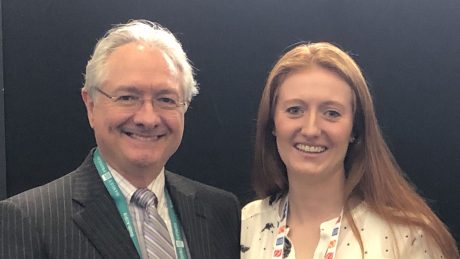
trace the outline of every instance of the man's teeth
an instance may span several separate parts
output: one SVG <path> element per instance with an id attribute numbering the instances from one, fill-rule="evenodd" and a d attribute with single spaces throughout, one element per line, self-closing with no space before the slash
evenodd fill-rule
<path id="1" fill-rule="evenodd" d="M 296 147 L 299 150 L 304 152 L 315 153 L 320 153 L 326 150 L 326 147 L 322 146 L 311 146 L 303 144 L 297 144 Z"/>
<path id="2" fill-rule="evenodd" d="M 125 133 L 129 136 L 136 139 L 145 140 L 156 140 L 160 138 L 160 135 L 147 136 L 139 135 L 132 133 Z"/>

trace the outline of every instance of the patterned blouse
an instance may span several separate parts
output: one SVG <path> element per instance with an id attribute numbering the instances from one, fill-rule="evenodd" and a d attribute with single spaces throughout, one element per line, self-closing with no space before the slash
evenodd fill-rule
<path id="1" fill-rule="evenodd" d="M 392 234 L 390 227 L 381 217 L 369 209 L 365 202 L 361 202 L 351 213 L 360 232 L 364 248 L 364 258 L 371 259 L 389 258 L 432 259 L 443 258 L 438 247 L 424 237 L 423 232 L 419 230 L 410 230 L 407 226 L 393 225 L 394 234 Z M 242 211 L 241 248 L 241 259 L 272 259 L 274 241 L 280 221 L 285 198 L 272 201 L 267 197 L 266 199 L 253 201 L 245 206 Z M 345 217 L 342 222 L 335 259 L 355 259 L 362 258 L 362 253 L 357 239 L 353 234 Z M 323 259 L 332 229 L 335 225 L 337 218 L 324 222 L 320 226 L 320 238 L 314 254 L 313 259 Z M 295 249 L 287 237 L 284 247 L 284 259 L 295 259 Z"/>

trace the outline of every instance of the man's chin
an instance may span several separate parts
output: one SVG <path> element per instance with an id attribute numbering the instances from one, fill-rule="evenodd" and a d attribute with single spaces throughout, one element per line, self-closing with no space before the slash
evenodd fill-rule
<path id="1" fill-rule="evenodd" d="M 157 164 L 159 162 L 153 159 L 147 158 L 141 157 L 143 158 L 134 158 L 129 160 L 128 162 L 131 166 L 132 167 L 137 168 L 135 167 L 141 168 L 145 168 L 152 167 Z"/>
<path id="2" fill-rule="evenodd" d="M 165 164 L 160 161 L 160 159 L 150 156 L 146 155 L 148 156 L 140 156 L 131 158 L 128 162 L 130 165 L 130 167 L 140 170 L 144 171 L 145 170 L 160 170 L 164 165 Z"/>

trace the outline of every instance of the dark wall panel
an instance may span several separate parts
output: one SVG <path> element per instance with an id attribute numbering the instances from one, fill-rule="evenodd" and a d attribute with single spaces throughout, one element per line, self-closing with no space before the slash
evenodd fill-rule
<path id="1" fill-rule="evenodd" d="M 272 64 L 287 46 L 299 41 L 331 41 L 350 51 L 362 67 L 372 88 L 379 119 L 385 135 L 396 158 L 423 195 L 459 237 L 460 197 L 457 176 L 460 171 L 460 138 L 457 132 L 460 127 L 460 117 L 458 111 L 460 72 L 460 2 L 456 0 L 437 2 L 427 0 L 389 1 L 327 1 L 237 0 L 233 1 L 197 0 L 182 1 L 112 0 L 79 1 L 61 0 L 3 0 L 3 17 L 7 178 L 8 195 L 14 194 L 58 177 L 78 166 L 94 142 L 79 95 L 85 64 L 97 39 L 113 24 L 124 22 L 131 18 L 145 18 L 159 22 L 177 34 L 198 71 L 197 78 L 201 86 L 201 93 L 194 101 L 186 116 L 186 130 L 182 146 L 167 167 L 189 177 L 235 192 L 245 202 L 252 198 L 249 181 L 256 110 L 265 79 Z"/>
<path id="2" fill-rule="evenodd" d="M 6 198 L 7 191 L 6 188 L 6 164 L 5 143 L 5 127 L 4 104 L 4 92 L 3 69 L 3 50 L 3 37 L 1 29 L 0 32 L 0 89 L 0 200 Z M 2 28 L 2 1 L 0 0 L 0 28 Z"/>

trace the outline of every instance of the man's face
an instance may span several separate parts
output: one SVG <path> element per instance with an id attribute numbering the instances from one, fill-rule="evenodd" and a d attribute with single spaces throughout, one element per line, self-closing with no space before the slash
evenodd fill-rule
<path id="1" fill-rule="evenodd" d="M 106 62 L 104 78 L 100 89 L 111 96 L 123 96 L 128 98 L 133 95 L 139 97 L 145 101 L 135 109 L 123 107 L 96 90 L 92 97 L 85 91 L 81 92 L 87 109 L 89 122 L 94 131 L 97 144 L 103 157 L 109 165 L 122 174 L 130 175 L 150 173 L 157 174 L 180 145 L 184 128 L 184 119 L 185 107 L 180 107 L 176 109 L 164 110 L 153 105 L 152 100 L 167 100 L 171 98 L 182 101 L 183 93 L 179 78 L 180 74 L 169 57 L 156 48 L 147 46 L 142 43 L 135 42 L 120 46 L 111 53 Z"/>

